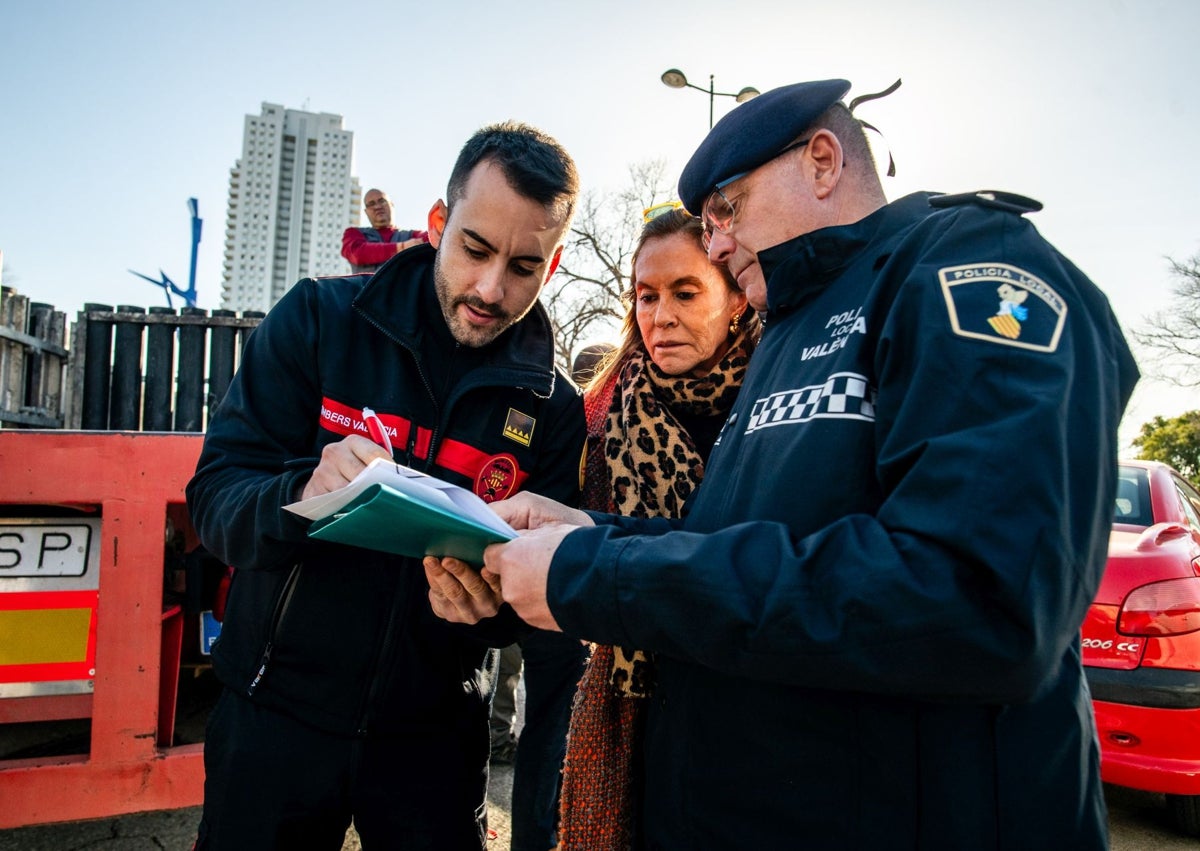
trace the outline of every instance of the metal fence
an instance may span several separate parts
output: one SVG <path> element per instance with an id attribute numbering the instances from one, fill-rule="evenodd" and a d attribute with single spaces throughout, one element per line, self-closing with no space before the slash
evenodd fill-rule
<path id="1" fill-rule="evenodd" d="M 212 310 L 122 305 L 86 304 L 72 327 L 69 352 L 64 346 L 65 315 L 49 305 L 34 303 L 5 287 L 0 308 L 0 427 L 62 428 L 92 430 L 202 432 L 229 387 L 247 338 L 265 315 L 257 311 Z"/>
<path id="2" fill-rule="evenodd" d="M 32 302 L 9 287 L 1 287 L 0 292 L 0 427 L 62 428 L 64 424 L 63 410 L 64 390 L 63 376 L 69 353 L 64 347 L 65 314 L 44 303 Z"/>

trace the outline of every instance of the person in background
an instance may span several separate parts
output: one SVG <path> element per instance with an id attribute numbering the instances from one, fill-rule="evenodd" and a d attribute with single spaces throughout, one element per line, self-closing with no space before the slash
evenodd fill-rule
<path id="1" fill-rule="evenodd" d="M 733 109 L 711 131 L 681 173 L 681 201 L 704 219 L 709 258 L 727 267 L 754 308 L 765 313 L 763 337 L 683 521 L 584 513 L 529 496 L 497 505 L 497 513 L 527 534 L 485 550 L 484 576 L 498 576 L 503 597 L 531 625 L 655 653 L 655 683 L 646 707 L 641 835 L 646 848 L 883 848 L 1101 851 L 1109 847 L 1096 732 L 1080 658 L 1080 625 L 1103 574 L 1115 492 L 1118 425 L 1139 373 L 1104 294 L 1024 218 L 1038 202 L 997 190 L 947 195 L 921 192 L 887 203 L 863 129 L 843 100 L 850 83 L 828 79 L 777 88 Z"/>
<path id="2" fill-rule="evenodd" d="M 633 254 L 627 312 L 619 345 L 604 358 L 584 393 L 588 433 L 583 507 L 642 518 L 679 516 L 684 503 L 703 477 L 705 464 L 739 390 L 760 331 L 759 320 L 725 268 L 710 264 L 702 243 L 702 223 L 675 203 L 651 206 Z M 632 647 L 596 646 L 593 651 L 572 712 L 563 782 L 560 831 L 561 851 L 621 851 L 634 846 L 642 794 L 640 772 L 644 708 L 654 694 L 654 657 Z"/>
<path id="3" fill-rule="evenodd" d="M 602 360 L 616 347 L 607 342 L 586 345 L 576 356 L 572 365 L 572 378 L 579 386 L 586 386 L 594 376 Z"/>
<path id="4" fill-rule="evenodd" d="M 579 389 L 554 364 L 553 328 L 537 297 L 557 265 L 579 191 L 575 163 L 555 140 L 527 125 L 511 122 L 484 128 L 463 145 L 445 194 L 429 213 L 430 244 L 408 249 L 376 274 L 303 280 L 289 290 L 250 337 L 239 371 L 209 428 L 186 499 L 201 542 L 226 564 L 236 565 L 220 637 L 211 649 L 214 668 L 225 689 L 209 719 L 205 745 L 205 790 L 198 851 L 340 849 L 352 819 L 365 849 L 414 848 L 454 851 L 485 848 L 488 741 L 487 661 L 492 648 L 507 645 L 532 631 L 490 593 L 485 604 L 473 605 L 486 582 L 471 566 L 407 558 L 307 538 L 308 523 L 282 506 L 341 488 L 387 450 L 366 437 L 368 418 L 377 417 L 389 436 L 395 460 L 496 501 L 524 489 L 576 502 L 585 429 Z M 469 606 L 473 628 L 447 622 L 458 606 Z"/>
<path id="5" fill-rule="evenodd" d="M 428 231 L 395 229 L 393 225 L 394 208 L 390 198 L 379 189 L 369 189 L 364 198 L 364 207 L 371 227 L 348 227 L 343 234 L 342 256 L 348 261 L 354 274 L 373 273 L 385 262 L 403 250 L 429 241 Z"/>

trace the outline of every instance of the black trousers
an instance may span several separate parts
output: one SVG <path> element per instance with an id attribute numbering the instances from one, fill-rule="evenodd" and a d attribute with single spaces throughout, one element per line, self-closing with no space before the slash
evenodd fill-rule
<path id="1" fill-rule="evenodd" d="M 400 738 L 361 738 L 337 736 L 312 728 L 225 690 L 209 718 L 205 744 L 205 797 L 196 851 L 340 851 L 352 819 L 365 851 L 478 851 L 486 847 L 487 727 L 482 715 L 472 729 L 422 731 Z"/>
<path id="2" fill-rule="evenodd" d="M 557 824 L 562 772 L 570 714 L 575 692 L 586 662 L 587 649 L 579 640 L 559 633 L 538 630 L 521 641 L 526 691 L 525 724 L 520 735 L 515 759 L 512 792 L 511 851 L 548 851 L 557 844 Z"/>

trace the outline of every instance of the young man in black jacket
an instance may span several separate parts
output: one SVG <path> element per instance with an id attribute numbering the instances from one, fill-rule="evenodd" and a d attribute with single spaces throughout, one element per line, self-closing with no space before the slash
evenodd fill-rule
<path id="1" fill-rule="evenodd" d="M 574 163 L 556 141 L 525 125 L 511 123 L 482 129 L 462 148 L 444 200 L 436 202 L 429 215 L 430 244 L 402 252 L 371 276 L 303 280 L 287 293 L 251 337 L 237 376 L 212 423 L 187 498 L 201 542 L 237 570 L 212 661 L 226 689 L 210 719 L 205 748 L 206 786 L 198 849 L 339 849 L 352 818 L 365 847 L 459 849 L 485 846 L 488 734 L 485 665 L 489 647 L 505 646 L 530 631 L 471 568 L 449 575 L 437 564 L 308 539 L 308 522 L 282 509 L 285 504 L 340 488 L 385 450 L 369 438 L 362 409 L 373 408 L 388 432 L 396 460 L 497 501 L 525 488 L 567 502 L 577 500 L 584 424 L 578 390 L 554 365 L 550 322 L 536 298 L 558 263 L 579 188 Z M 479 624 L 464 628 L 439 616 L 468 611 Z"/>

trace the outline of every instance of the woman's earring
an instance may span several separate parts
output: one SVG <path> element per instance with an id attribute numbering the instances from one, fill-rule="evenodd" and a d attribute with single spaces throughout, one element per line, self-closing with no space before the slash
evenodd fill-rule
<path id="1" fill-rule="evenodd" d="M 741 311 L 732 316 L 729 328 L 730 334 L 736 336 L 739 329 L 741 317 Z"/>

